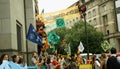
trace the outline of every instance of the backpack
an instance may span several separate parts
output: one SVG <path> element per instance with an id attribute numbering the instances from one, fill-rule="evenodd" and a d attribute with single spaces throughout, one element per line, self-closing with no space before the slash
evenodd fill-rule
<path id="1" fill-rule="evenodd" d="M 110 56 L 107 61 L 107 69 L 120 69 L 120 64 L 117 59 L 117 56 Z"/>

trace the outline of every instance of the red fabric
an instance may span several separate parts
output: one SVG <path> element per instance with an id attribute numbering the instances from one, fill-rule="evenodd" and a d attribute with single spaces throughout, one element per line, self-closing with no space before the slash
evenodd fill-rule
<path id="1" fill-rule="evenodd" d="M 54 59 L 52 63 L 53 65 L 57 65 L 58 66 L 54 69 L 60 69 L 60 65 L 57 64 L 59 63 L 55 60 Z"/>

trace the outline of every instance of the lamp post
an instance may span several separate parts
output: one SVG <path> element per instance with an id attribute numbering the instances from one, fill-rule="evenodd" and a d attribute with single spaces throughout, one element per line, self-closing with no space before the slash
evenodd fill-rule
<path id="1" fill-rule="evenodd" d="M 78 9 L 79 7 L 79 12 L 80 12 L 82 17 L 84 18 L 85 28 L 86 41 L 87 53 L 87 59 L 89 59 L 89 52 L 88 39 L 88 34 L 87 30 L 86 17 L 86 5 L 84 3 L 86 2 L 83 0 L 82 1 L 83 4 L 80 6 L 79 4 Z"/>

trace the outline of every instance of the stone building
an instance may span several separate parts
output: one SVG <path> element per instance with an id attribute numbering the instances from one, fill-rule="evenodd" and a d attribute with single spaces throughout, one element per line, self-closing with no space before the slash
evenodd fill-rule
<path id="1" fill-rule="evenodd" d="M 37 51 L 37 47 L 36 44 L 33 43 L 27 40 L 26 41 L 26 36 L 29 26 L 30 22 L 31 23 L 36 27 L 36 20 L 35 15 L 38 14 L 38 9 L 37 2 L 38 4 L 37 0 L 0 0 L 0 55 L 4 53 L 10 54 L 9 55 L 11 58 L 11 55 L 15 54 L 19 54 L 23 55 L 23 56 L 27 61 L 26 54 L 30 56 L 29 53 L 30 55 L 33 51 Z"/>
<path id="2" fill-rule="evenodd" d="M 120 50 L 120 32 L 119 34 L 118 29 L 117 25 L 118 25 L 116 20 L 115 7 L 115 0 L 85 0 L 85 3 L 87 7 L 86 15 L 86 19 L 87 23 L 91 24 L 92 25 L 96 28 L 96 30 L 103 32 L 103 33 L 105 37 L 105 39 L 107 39 L 112 47 L 116 47 L 119 52 Z M 79 4 L 81 5 L 81 0 L 79 0 L 80 3 Z"/>

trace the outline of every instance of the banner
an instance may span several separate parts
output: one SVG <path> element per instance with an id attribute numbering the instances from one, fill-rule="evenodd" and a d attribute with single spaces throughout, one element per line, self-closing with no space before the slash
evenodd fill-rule
<path id="1" fill-rule="evenodd" d="M 40 19 L 43 18 L 44 23 L 46 24 L 55 22 L 57 18 L 64 18 L 65 22 L 70 19 L 77 18 L 75 17 L 80 17 L 80 12 L 79 14 L 78 6 L 74 6 L 63 10 L 58 11 L 49 13 L 45 13 L 41 15 L 42 14 L 38 15 L 39 20 Z"/>
<path id="2" fill-rule="evenodd" d="M 45 20 L 45 22 L 51 23 L 52 21 L 55 22 L 55 19 L 60 18 L 64 18 L 65 22 L 66 21 L 73 18 L 79 17 L 80 15 L 79 16 L 78 6 L 74 6 L 70 8 L 69 8 L 59 11 L 51 13 L 45 14 L 44 13 L 43 17 Z"/>
<path id="3" fill-rule="evenodd" d="M 92 69 L 92 65 L 90 64 L 81 64 L 79 67 L 79 69 Z"/>
<path id="4" fill-rule="evenodd" d="M 46 34 L 47 33 L 56 28 L 67 27 L 69 27 L 73 25 L 74 23 L 79 21 L 80 19 L 80 14 L 78 8 L 78 6 L 75 6 L 62 10 L 54 12 L 41 14 L 37 15 L 38 19 L 39 19 L 43 22 L 44 22 L 46 28 L 45 29 Z"/>

